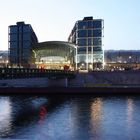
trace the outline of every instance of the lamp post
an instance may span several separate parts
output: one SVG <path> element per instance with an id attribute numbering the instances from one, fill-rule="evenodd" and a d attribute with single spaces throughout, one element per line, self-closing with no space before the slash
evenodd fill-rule
<path id="1" fill-rule="evenodd" d="M 131 60 L 132 56 L 129 56 L 129 63 L 131 63 Z"/>
<path id="2" fill-rule="evenodd" d="M 131 62 L 132 56 L 129 56 L 129 66 L 131 69 Z"/>
<path id="3" fill-rule="evenodd" d="M 7 69 L 9 66 L 8 65 L 9 61 L 7 59 L 6 61 L 6 65 Z"/>

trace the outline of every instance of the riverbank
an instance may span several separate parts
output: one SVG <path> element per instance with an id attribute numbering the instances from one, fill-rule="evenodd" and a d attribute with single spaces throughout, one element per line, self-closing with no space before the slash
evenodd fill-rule
<path id="1" fill-rule="evenodd" d="M 13 79 L 1 79 L 0 82 L 0 87 L 4 88 L 9 87 L 32 87 L 32 88 L 36 87 L 40 88 L 39 87 L 45 88 L 46 87 L 60 87 L 75 88 L 88 87 L 86 88 L 103 87 L 126 87 L 140 87 L 140 70 L 137 70 L 135 71 L 96 71 L 85 73 L 75 73 L 75 77 L 71 78 L 63 77 L 56 78 L 40 77 L 19 78 Z"/>
<path id="2" fill-rule="evenodd" d="M 140 87 L 89 87 L 91 88 L 83 87 L 71 88 L 59 87 L 37 87 L 39 88 L 31 87 L 9 87 L 7 88 L 0 88 L 0 95 L 40 95 L 55 96 L 55 95 L 59 96 L 63 95 L 65 96 L 78 95 L 82 95 L 87 96 L 85 95 L 101 96 L 123 95 L 140 95 Z"/>

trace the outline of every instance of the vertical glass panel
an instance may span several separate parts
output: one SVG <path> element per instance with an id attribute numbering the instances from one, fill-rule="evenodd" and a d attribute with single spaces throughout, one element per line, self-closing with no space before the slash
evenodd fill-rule
<path id="1" fill-rule="evenodd" d="M 98 30 L 93 30 L 93 37 L 102 37 L 102 30 L 100 29 L 96 29 Z"/>
<path id="2" fill-rule="evenodd" d="M 92 37 L 92 30 L 88 30 L 88 37 Z"/>
<path id="3" fill-rule="evenodd" d="M 30 42 L 28 41 L 23 41 L 23 48 L 29 48 L 30 46 Z"/>
<path id="4" fill-rule="evenodd" d="M 83 21 L 79 21 L 78 24 L 78 29 L 86 29 L 87 25 L 87 22 Z"/>
<path id="5" fill-rule="evenodd" d="M 30 30 L 29 26 L 24 26 L 23 29 L 24 32 L 30 32 Z"/>
<path id="6" fill-rule="evenodd" d="M 17 33 L 17 27 L 13 26 L 11 27 L 10 28 L 10 33 Z"/>
<path id="7" fill-rule="evenodd" d="M 82 56 L 81 54 L 77 56 L 77 59 L 78 63 L 82 62 L 86 62 L 86 55 L 83 54 Z"/>
<path id="8" fill-rule="evenodd" d="M 90 47 L 88 47 L 88 52 L 91 53 L 92 52 L 92 48 Z"/>
<path id="9" fill-rule="evenodd" d="M 23 37 L 22 39 L 23 35 L 24 34 L 19 33 L 18 36 L 19 41 L 23 41 Z"/>
<path id="10" fill-rule="evenodd" d="M 79 47 L 77 50 L 78 54 L 85 54 L 86 52 L 86 47 Z"/>
<path id="11" fill-rule="evenodd" d="M 76 45 L 81 46 L 87 46 L 87 44 L 86 39 L 78 39 L 78 44 Z"/>
<path id="12" fill-rule="evenodd" d="M 102 28 L 102 20 L 94 20 L 93 24 L 93 28 Z"/>
<path id="13" fill-rule="evenodd" d="M 78 33 L 78 37 L 87 37 L 87 31 L 85 30 L 79 30 Z"/>
<path id="14" fill-rule="evenodd" d="M 93 45 L 95 46 L 102 45 L 102 43 L 101 38 L 94 38 L 93 41 Z"/>
<path id="15" fill-rule="evenodd" d="M 11 49 L 10 52 L 10 56 L 17 56 L 17 49 Z"/>
<path id="16" fill-rule="evenodd" d="M 90 54 L 88 54 L 88 63 L 92 63 L 93 62 L 92 59 L 92 55 Z"/>
<path id="17" fill-rule="evenodd" d="M 23 49 L 23 57 L 25 58 L 29 57 L 30 51 L 29 49 Z"/>
<path id="18" fill-rule="evenodd" d="M 30 40 L 30 33 L 24 33 L 23 36 L 23 40 Z"/>
<path id="19" fill-rule="evenodd" d="M 19 33 L 20 33 L 24 32 L 21 30 L 23 30 L 23 26 L 19 26 Z"/>
<path id="20" fill-rule="evenodd" d="M 10 48 L 17 48 L 17 42 L 11 41 L 10 44 Z"/>
<path id="21" fill-rule="evenodd" d="M 10 37 L 10 41 L 17 41 L 17 34 L 11 34 Z"/>
<path id="22" fill-rule="evenodd" d="M 92 46 L 92 38 L 88 38 L 88 46 Z"/>
<path id="23" fill-rule="evenodd" d="M 93 47 L 93 51 L 102 51 L 102 48 L 100 47 Z"/>
<path id="24" fill-rule="evenodd" d="M 87 27 L 90 28 L 94 27 L 93 26 L 93 21 L 88 21 L 87 23 Z"/>

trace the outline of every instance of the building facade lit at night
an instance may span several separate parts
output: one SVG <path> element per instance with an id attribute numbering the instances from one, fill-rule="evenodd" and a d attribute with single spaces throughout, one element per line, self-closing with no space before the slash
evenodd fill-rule
<path id="1" fill-rule="evenodd" d="M 48 69 L 64 69 L 65 65 L 74 70 L 80 69 L 78 70 L 99 70 L 103 69 L 104 54 L 103 52 L 102 45 L 103 31 L 104 27 L 104 23 L 102 19 L 93 19 L 93 17 L 84 17 L 84 19 L 76 22 L 68 38 L 68 42 L 60 41 L 53 41 L 41 42 L 39 43 L 36 35 L 31 25 L 30 24 L 26 24 L 23 22 L 18 22 L 16 23 L 18 24 L 9 26 L 8 31 L 8 35 L 9 61 L 9 65 L 12 67 L 25 67 L 29 68 L 34 67 L 42 67 Z"/>
<path id="2" fill-rule="evenodd" d="M 75 67 L 75 63 L 74 58 L 76 54 L 76 50 L 75 45 L 67 42 L 61 41 L 46 41 L 48 42 L 43 42 L 37 43 L 37 44 L 33 46 L 33 55 L 35 59 L 34 60 L 35 65 L 39 68 L 48 69 L 62 69 L 60 70 L 67 69 L 74 70 L 76 66 Z"/>
<path id="3" fill-rule="evenodd" d="M 75 57 L 78 68 L 78 69 L 89 70 L 102 69 L 103 67 L 103 63 L 104 59 L 103 55 L 102 42 L 104 25 L 104 21 L 101 19 L 93 19 L 93 17 L 86 17 L 82 20 L 80 20 L 76 22 L 69 36 L 68 41 L 75 44 L 77 49 L 77 53 L 76 57 Z"/>

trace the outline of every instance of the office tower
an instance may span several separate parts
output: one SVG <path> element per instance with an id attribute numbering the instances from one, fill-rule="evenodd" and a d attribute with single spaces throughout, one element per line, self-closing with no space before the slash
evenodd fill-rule
<path id="1" fill-rule="evenodd" d="M 77 64 L 77 69 L 90 70 L 95 70 L 102 69 L 103 67 L 103 51 L 102 46 L 103 28 L 104 28 L 103 21 L 102 19 L 93 19 L 93 17 L 84 17 L 84 19 L 76 22 L 69 36 L 68 41 L 75 44 L 77 49 L 77 54 L 75 60 Z"/>
<path id="2" fill-rule="evenodd" d="M 29 67 L 31 63 L 32 59 L 32 46 L 38 42 L 37 36 L 36 35 L 31 25 L 30 24 L 26 24 L 23 22 L 17 22 L 17 24 L 16 25 L 12 25 L 8 27 L 8 33 L 9 37 L 8 40 L 9 56 L 9 61 L 11 66 L 14 67 Z"/>

